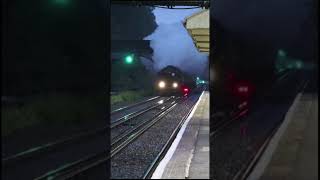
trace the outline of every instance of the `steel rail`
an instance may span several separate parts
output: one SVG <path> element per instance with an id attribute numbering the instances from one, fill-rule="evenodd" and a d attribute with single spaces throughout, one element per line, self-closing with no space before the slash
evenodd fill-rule
<path id="1" fill-rule="evenodd" d="M 88 138 L 92 136 L 98 135 L 102 133 L 106 133 L 108 129 L 107 125 L 104 127 L 93 130 L 74 134 L 69 137 L 64 138 L 48 143 L 38 146 L 33 147 L 26 150 L 4 158 L 2 158 L 2 164 L 5 166 L 9 164 L 11 164 L 17 161 L 23 160 L 28 158 L 32 158 L 32 157 L 37 155 L 38 154 L 50 151 L 62 146 L 63 145 L 67 145 L 76 141 L 84 138 Z M 119 120 L 124 119 L 131 115 L 135 115 L 131 117 L 126 119 L 126 121 L 139 115 L 137 114 L 139 113 L 143 114 L 137 110 L 136 112 L 130 114 L 118 119 Z M 156 96 L 145 101 L 138 103 L 143 103 L 147 102 L 160 98 L 160 96 Z M 131 108 L 129 107 L 125 107 L 121 109 L 127 108 Z M 165 102 L 171 98 L 168 98 L 168 99 L 163 102 Z"/>
<path id="2" fill-rule="evenodd" d="M 278 130 L 279 127 L 280 126 L 278 125 L 282 123 L 278 123 L 271 131 L 270 135 L 265 139 L 260 147 L 256 153 L 255 153 L 251 156 L 249 161 L 243 166 L 242 167 L 236 174 L 233 178 L 233 180 L 242 180 L 246 179 L 254 166 L 259 160 L 261 157 L 267 146 L 277 130 Z"/>
<path id="3" fill-rule="evenodd" d="M 86 138 L 87 138 L 98 135 L 102 133 L 106 133 L 107 131 L 107 127 L 103 127 L 95 130 L 84 132 L 80 132 L 82 133 L 75 134 L 70 137 L 65 138 L 49 143 L 31 148 L 27 150 L 21 152 L 7 157 L 2 159 L 2 165 L 7 166 L 5 165 L 11 164 L 18 161 L 33 157 L 40 153 L 47 152 L 54 149 L 62 146 L 63 145 L 67 145 L 81 139 Z"/>
<path id="4" fill-rule="evenodd" d="M 107 155 L 108 153 L 107 151 L 103 151 L 103 152 L 92 154 L 86 157 L 74 162 L 67 164 L 56 169 L 48 172 L 47 173 L 36 178 L 33 180 L 51 180 L 55 179 L 56 180 L 64 180 L 76 175 L 86 170 L 91 167 L 98 165 L 104 162 L 109 159 Z"/>
<path id="5" fill-rule="evenodd" d="M 150 98 L 146 100 L 142 101 L 126 106 L 122 107 L 112 111 L 111 112 L 110 114 L 112 115 L 114 114 L 122 111 L 128 109 L 138 106 L 142 104 L 145 104 L 146 103 L 154 100 L 160 98 L 160 96 L 157 96 Z"/>
<path id="6" fill-rule="evenodd" d="M 271 140 L 272 139 L 282 123 L 282 121 L 279 121 L 270 131 L 268 136 L 262 141 L 261 145 L 258 150 L 253 154 L 252 155 L 249 160 L 236 174 L 233 178 L 233 180 L 243 180 L 247 179 L 254 168 L 262 156 L 265 151 Z M 309 82 L 310 81 L 306 80 L 302 82 L 297 89 L 298 92 L 301 91 L 303 92 Z M 281 118 L 284 119 L 285 117 Z"/>
<path id="7" fill-rule="evenodd" d="M 151 105 L 141 110 L 136 111 L 126 115 L 112 122 L 110 128 L 112 129 L 124 123 L 145 113 L 162 105 L 166 102 L 172 99 L 174 97 L 170 97 L 166 99 L 160 104 L 160 103 L 155 105 Z"/>
<path id="8" fill-rule="evenodd" d="M 170 112 L 171 112 L 173 108 L 178 104 L 176 103 L 169 105 L 169 108 L 166 108 L 165 111 L 160 114 L 156 117 L 152 117 L 154 118 L 147 124 L 140 129 L 129 136 L 129 138 L 122 142 L 117 148 L 113 149 L 109 155 L 107 151 L 104 151 L 100 153 L 93 154 L 84 158 L 74 162 L 61 167 L 55 170 L 49 172 L 35 179 L 37 180 L 52 179 L 66 179 L 74 177 L 82 173 L 84 173 L 92 168 L 93 168 L 100 165 L 113 157 L 122 150 L 139 137 L 161 119 Z"/>
<path id="9" fill-rule="evenodd" d="M 116 140 L 112 140 L 111 147 L 118 143 L 126 137 L 129 136 L 135 131 L 139 128 L 143 126 L 144 124 L 149 122 L 150 120 L 150 119 L 146 119 L 148 120 L 145 120 L 141 122 L 138 122 L 141 124 L 136 125 L 135 128 L 130 129 L 119 136 L 117 136 L 114 138 L 112 138 Z M 154 118 L 158 116 L 162 113 L 168 109 L 168 107 L 172 106 L 176 101 L 174 101 L 170 103 L 167 108 L 161 109 L 158 113 L 154 115 L 151 119 L 152 121 L 152 118 Z"/>
<path id="10" fill-rule="evenodd" d="M 112 148 L 110 155 L 111 159 L 113 157 L 122 150 L 128 145 L 141 135 L 143 133 L 151 127 L 157 122 L 161 119 L 167 114 L 173 110 L 173 108 L 178 104 L 176 103 L 175 103 L 171 105 L 159 114 L 151 119 L 151 120 L 143 124 L 146 126 L 142 126 L 139 130 L 138 128 L 133 132 L 132 132 L 130 137 L 125 140 L 119 145 L 114 148 Z"/>
<path id="11" fill-rule="evenodd" d="M 225 128 L 232 124 L 232 122 L 233 122 L 238 119 L 243 115 L 248 112 L 249 109 L 244 109 L 244 110 L 234 114 L 236 114 L 236 117 L 231 117 L 231 120 L 224 121 L 220 121 L 216 128 L 210 134 L 210 138 L 214 137 L 215 136 Z M 289 77 L 289 75 L 293 72 L 291 71 L 287 71 L 279 75 L 276 81 L 278 83 Z M 264 92 L 264 96 L 274 89 L 276 85 L 273 85 L 270 89 L 269 91 Z M 233 112 L 235 112 L 234 110 Z"/>
<path id="12" fill-rule="evenodd" d="M 210 138 L 215 137 L 218 133 L 223 132 L 221 131 L 230 125 L 230 124 L 236 120 L 237 120 L 243 116 L 244 114 L 248 112 L 248 109 L 246 109 L 240 112 L 234 117 L 233 116 L 230 120 L 221 122 L 219 126 L 213 130 L 214 131 L 210 133 Z"/>
<path id="13" fill-rule="evenodd" d="M 179 123 L 170 136 L 166 143 L 162 148 L 160 152 L 158 154 L 154 160 L 145 172 L 143 176 L 142 175 L 142 179 L 147 179 L 151 177 L 152 175 L 152 174 L 158 165 L 165 155 L 176 137 L 180 130 L 183 124 L 189 116 L 194 108 L 196 104 L 195 102 L 193 105 L 185 116 L 181 119 Z"/>

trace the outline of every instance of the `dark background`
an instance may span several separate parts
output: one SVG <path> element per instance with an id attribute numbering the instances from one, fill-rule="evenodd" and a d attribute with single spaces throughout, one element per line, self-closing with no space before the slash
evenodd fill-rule
<path id="1" fill-rule="evenodd" d="M 28 96 L 41 93 L 62 92 L 66 92 L 81 93 L 105 88 L 103 84 L 106 69 L 103 65 L 107 56 L 108 47 L 106 45 L 106 39 L 108 28 L 106 28 L 107 21 L 105 3 L 101 0 L 92 1 L 84 0 L 67 0 L 61 1 L 49 0 L 45 1 L 39 0 L 31 0 L 29 1 L 17 0 L 3 2 L 3 38 L 2 45 L 3 49 L 2 68 L 2 95 L 9 96 Z"/>
<path id="2" fill-rule="evenodd" d="M 109 111 L 109 93 L 110 47 L 110 10 L 109 3 L 104 0 L 33 0 L 27 1 L 21 0 L 2 1 L 2 60 L 1 105 L 2 145 L 7 149 L 22 149 L 47 142 L 75 133 L 74 131 L 88 130 L 108 125 L 109 121 L 105 121 Z M 106 135 L 106 144 L 100 144 L 103 148 L 107 147 L 110 135 Z"/>

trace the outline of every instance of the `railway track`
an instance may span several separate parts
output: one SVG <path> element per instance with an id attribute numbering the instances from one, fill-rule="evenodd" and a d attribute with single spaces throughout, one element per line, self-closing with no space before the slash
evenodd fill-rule
<path id="1" fill-rule="evenodd" d="M 165 105 L 164 103 L 160 109 L 155 115 L 150 118 L 143 120 L 134 122 L 134 127 L 132 128 L 127 128 L 125 132 L 124 132 L 112 139 L 111 144 L 111 153 L 110 157 L 112 158 L 113 156 L 119 152 L 130 143 L 137 138 L 144 132 L 171 111 L 177 104 L 176 100 L 180 99 L 179 98 L 175 98 L 170 101 L 168 101 L 172 98 L 168 98 Z M 158 105 L 156 105 L 156 107 L 161 107 Z M 128 125 L 129 124 L 125 125 L 128 126 Z M 130 126 L 132 125 L 131 123 Z"/>
<path id="2" fill-rule="evenodd" d="M 21 160 L 23 160 L 34 157 L 38 154 L 48 152 L 52 150 L 55 150 L 60 147 L 83 140 L 87 138 L 93 137 L 97 135 L 106 134 L 109 128 L 107 126 L 93 130 L 88 131 L 79 133 L 78 134 L 74 134 L 68 137 L 57 140 L 49 143 L 34 147 L 16 154 L 12 155 L 2 158 L 2 164 L 6 166 L 7 165 L 12 164 Z M 148 108 L 141 109 L 117 119 L 116 122 L 111 123 L 111 128 L 113 128 L 126 122 L 144 113 L 161 105 L 162 104 L 155 104 L 157 105 L 153 105 L 146 107 Z M 147 103 L 153 100 L 160 98 L 161 97 L 157 96 L 138 103 L 132 105 L 117 109 L 117 110 L 113 112 L 119 112 L 126 109 L 133 108 L 133 107 L 141 105 L 142 103 Z M 173 97 L 171 97 L 165 100 L 165 101 L 169 100 Z"/>
<path id="3" fill-rule="evenodd" d="M 215 115 L 212 119 L 217 121 L 211 128 L 210 137 L 211 138 L 215 138 L 221 131 L 222 133 L 224 129 L 231 125 L 232 125 L 232 123 L 238 120 L 244 116 L 248 111 L 248 109 L 243 109 L 245 110 L 239 110 L 235 112 L 232 113 L 232 116 L 228 117 L 218 117 L 218 118 L 222 118 L 219 120 L 218 121 L 216 116 Z"/>
<path id="4" fill-rule="evenodd" d="M 4 164 L 11 163 L 16 160 L 27 158 L 27 156 L 30 156 L 35 153 L 42 151 L 48 150 L 51 148 L 66 144 L 76 140 L 98 134 L 102 132 L 107 132 L 105 131 L 109 128 L 107 126 L 93 130 L 88 131 L 75 134 L 72 135 L 66 138 L 60 139 L 56 141 L 41 145 L 41 146 L 34 147 L 19 153 L 2 158 L 2 163 Z M 174 97 L 170 97 L 166 99 L 150 105 L 144 108 L 125 115 L 124 115 L 113 122 L 111 122 L 111 129 L 115 128 L 115 127 L 131 120 L 138 116 L 159 106 L 163 103 L 173 98 Z M 135 107 L 139 106 L 143 103 L 149 103 L 149 102 L 160 98 L 161 97 L 157 96 L 131 105 L 120 108 L 112 112 L 116 113 Z"/>
<path id="5" fill-rule="evenodd" d="M 224 154 L 238 154 L 231 158 L 226 156 L 225 161 L 229 163 L 232 162 L 236 162 L 234 166 L 222 163 L 216 166 L 218 173 L 217 177 L 222 178 L 236 180 L 244 180 L 248 178 L 257 163 L 277 130 L 282 122 L 281 120 L 285 118 L 277 117 L 278 121 L 268 128 L 262 131 L 259 136 L 251 132 L 250 135 L 251 140 L 247 140 L 241 141 L 242 138 L 238 138 L 236 137 L 232 138 L 235 142 L 230 143 L 224 150 L 225 151 L 230 151 L 230 152 Z M 266 102 L 269 103 L 277 103 L 279 98 L 282 97 L 283 92 L 279 93 L 281 89 L 280 87 L 269 87 L 273 92 L 265 92 L 256 103 L 254 107 L 252 107 L 251 111 L 259 112 L 259 107 Z M 223 137 L 231 139 L 231 136 L 227 136 L 227 132 L 230 133 L 238 134 L 234 127 L 241 128 L 241 123 L 231 123 L 235 120 L 226 120 L 224 125 L 218 126 L 212 133 L 211 131 L 210 137 L 218 137 L 217 134 L 223 134 L 222 138 Z M 289 84 L 291 83 L 296 92 L 301 92 L 306 87 L 307 81 L 305 80 L 297 84 L 292 83 L 290 79 L 288 73 L 280 77 L 281 81 L 281 84 L 285 83 Z M 255 116 L 251 116 L 250 125 L 252 130 L 253 122 L 252 117 L 258 117 L 257 114 Z M 217 169 L 223 166 L 230 168 L 230 169 Z M 291 95 L 283 97 L 287 99 L 291 99 Z M 230 150 L 230 147 L 237 148 L 231 152 Z M 223 143 L 223 139 L 219 139 L 219 143 Z M 284 87 L 291 87 L 288 85 L 281 85 Z M 260 114 L 260 116 L 267 116 L 267 114 Z M 261 121 L 266 123 L 266 119 L 262 120 L 262 117 Z M 279 102 L 284 102 L 281 98 Z M 230 131 L 225 128 L 229 127 Z M 283 82 L 286 78 L 287 82 Z M 241 159 L 241 161 L 237 161 L 237 159 Z M 244 121 L 248 121 L 249 120 L 244 119 Z M 222 152 L 223 150 L 219 150 Z"/>
<path id="6" fill-rule="evenodd" d="M 29 149 L 19 153 L 2 158 L 2 164 L 6 175 L 1 177 L 12 179 L 18 179 L 22 177 L 25 179 L 66 179 L 85 176 L 96 169 L 103 167 L 107 161 L 114 157 L 131 143 L 138 139 L 141 135 L 153 126 L 174 109 L 180 100 L 187 98 L 171 97 L 162 97 L 156 96 L 129 106 L 126 106 L 112 111 L 111 116 L 117 116 L 110 122 L 110 126 L 101 127 L 101 128 L 80 133 Z M 108 133 L 109 129 L 113 135 L 111 141 L 111 149 L 108 149 L 107 141 L 104 139 Z M 153 116 L 145 119 L 146 114 Z"/>
<path id="7" fill-rule="evenodd" d="M 2 158 L 2 164 L 7 175 L 8 174 L 15 174 L 14 177 L 18 177 L 20 170 L 25 171 L 20 163 L 27 164 L 31 166 L 42 166 L 43 162 L 50 158 L 53 154 L 57 154 L 62 155 L 66 150 L 66 154 L 72 154 L 72 151 L 78 151 L 77 149 L 84 146 L 92 141 L 98 141 L 93 145 L 102 144 L 101 148 L 102 152 L 97 153 L 97 148 L 94 150 L 90 150 L 84 154 L 77 156 L 81 157 L 71 163 L 68 160 L 59 162 L 62 166 L 56 169 L 60 169 L 76 162 L 77 164 L 82 162 L 89 157 L 95 156 L 100 153 L 106 154 L 106 147 L 108 143 L 101 141 L 103 138 L 107 137 L 107 133 L 110 128 L 106 126 L 101 128 L 84 132 L 78 133 L 62 139 L 25 150 L 25 151 Z M 125 126 L 126 123 L 133 120 L 138 117 L 147 112 L 155 109 L 162 104 L 160 103 L 152 103 L 148 106 L 126 115 L 118 119 L 118 121 L 111 123 L 112 127 L 111 129 L 115 129 L 119 126 Z M 140 102 L 125 108 L 121 108 L 115 113 L 117 113 L 123 110 L 127 110 L 136 106 L 142 105 L 142 103 Z M 161 97 L 154 97 L 142 102 L 149 103 Z M 173 99 L 173 97 L 171 97 L 159 102 L 165 103 L 168 101 Z M 31 178 L 35 177 L 35 175 L 30 175 Z M 57 159 L 61 159 L 58 156 Z M 51 173 L 55 171 L 50 171 Z M 38 172 L 42 172 L 41 170 Z M 105 144 L 106 146 L 102 145 Z"/>
<path id="8" fill-rule="evenodd" d="M 136 107 L 140 105 L 145 104 L 152 101 L 156 100 L 160 98 L 160 96 L 154 96 L 156 97 L 152 97 L 148 99 L 135 103 L 130 105 L 119 108 L 112 111 L 111 112 L 110 114 L 112 115 L 123 111 L 126 110 L 127 110 L 131 108 Z"/>
<path id="9" fill-rule="evenodd" d="M 253 170 L 255 166 L 258 162 L 262 156 L 272 138 L 273 138 L 275 134 L 281 125 L 282 123 L 282 121 L 277 122 L 274 127 L 269 131 L 268 135 L 259 142 L 259 148 L 253 153 L 251 155 L 247 162 L 245 163 L 244 164 L 234 177 L 233 180 L 246 180 L 249 176 L 250 174 Z M 299 84 L 298 90 L 303 92 L 305 88 L 306 88 L 309 82 L 310 81 L 306 80 Z M 285 115 L 284 117 L 281 119 L 285 119 Z"/>
<path id="10" fill-rule="evenodd" d="M 211 118 L 212 119 L 214 123 L 211 127 L 210 138 L 213 138 L 234 122 L 238 120 L 248 113 L 249 109 L 248 108 L 248 102 L 246 101 L 244 101 L 237 106 L 238 108 L 230 112 L 230 115 L 221 113 L 217 113 L 212 115 Z M 279 84 L 280 81 L 286 80 L 289 76 L 291 72 L 292 71 L 287 71 L 278 74 L 276 80 Z M 268 93 L 268 91 L 266 91 L 261 94 L 265 94 L 264 95 L 260 97 L 262 97 L 266 96 Z M 275 88 L 275 85 L 271 87 L 271 89 Z"/>
<path id="11" fill-rule="evenodd" d="M 31 158 L 35 158 L 37 155 L 41 155 L 43 153 L 48 153 L 52 151 L 54 151 L 61 147 L 83 140 L 87 138 L 91 138 L 97 135 L 106 134 L 108 128 L 107 127 L 104 127 L 97 129 L 72 135 L 69 137 L 57 140 L 49 143 L 34 147 L 16 154 L 12 155 L 2 158 L 2 165 L 4 166 L 11 165 L 18 162 L 23 160 L 27 160 Z"/>
<path id="12" fill-rule="evenodd" d="M 3 172 L 2 179 L 33 179 L 43 173 L 58 165 L 68 164 L 69 162 L 84 156 L 88 153 L 91 153 L 103 148 L 106 144 L 105 139 L 108 131 L 108 127 L 103 127 L 101 128 L 73 135 L 69 137 L 65 138 L 29 149 L 25 151 L 6 157 L 2 159 Z"/>
<path id="13" fill-rule="evenodd" d="M 158 122 L 169 113 L 172 111 L 177 104 L 176 100 L 180 98 L 174 98 L 161 108 L 153 117 L 139 122 L 132 128 L 127 131 L 119 137 L 113 139 L 111 145 L 111 151 L 108 155 L 107 151 L 90 156 L 79 161 L 62 168 L 56 170 L 42 176 L 37 179 L 72 179 L 81 176 L 87 177 L 91 177 L 90 172 L 102 165 L 107 163 L 108 160 L 112 160 L 118 153 L 126 149 L 127 146 L 138 139 L 141 135 Z M 185 119 L 187 118 L 193 107 L 189 111 L 182 119 L 179 124 L 171 135 L 169 139 L 158 155 L 149 167 L 148 169 L 142 177 L 143 178 L 148 178 L 151 174 L 156 166 L 163 156 L 169 146 L 174 139 Z"/>
<path id="14" fill-rule="evenodd" d="M 158 153 L 156 157 L 145 172 L 144 171 L 144 175 L 140 178 L 144 179 L 148 179 L 151 178 L 153 173 L 160 162 L 167 152 L 167 151 L 170 147 L 172 143 L 176 137 L 179 131 L 186 120 L 189 116 L 193 109 L 196 104 L 196 102 L 190 109 L 188 113 L 181 119 L 179 123 L 170 136 L 170 137 L 162 148 L 160 152 Z"/>
<path id="15" fill-rule="evenodd" d="M 266 138 L 262 141 L 259 143 L 261 144 L 257 151 L 254 152 L 249 159 L 240 169 L 233 178 L 233 180 L 245 180 L 248 178 L 254 167 L 257 163 L 261 157 L 263 153 L 268 145 L 270 141 L 278 129 L 281 123 L 279 123 L 274 127 Z"/>
<path id="16" fill-rule="evenodd" d="M 99 166 L 106 164 L 108 160 L 112 159 L 116 155 L 123 150 L 131 143 L 135 141 L 140 136 L 151 127 L 159 121 L 174 108 L 177 104 L 176 100 L 180 98 L 171 98 L 173 97 L 166 99 L 167 103 L 160 104 L 165 108 L 158 108 L 160 109 L 155 115 L 148 119 L 142 121 L 136 122 L 134 126 L 128 129 L 124 132 L 112 139 L 111 144 L 111 151 L 106 150 L 95 154 L 90 155 L 84 158 L 74 162 L 67 165 L 51 171 L 37 178 L 37 180 L 46 179 L 66 179 L 75 178 L 79 176 L 88 176 L 90 173 L 90 171 L 94 171 L 95 168 L 99 168 Z M 144 110 L 143 109 L 144 113 L 151 111 L 152 109 L 148 108 L 147 107 L 148 111 Z M 134 116 L 129 120 L 132 120 L 138 116 Z M 121 121 L 123 126 L 126 121 Z M 112 127 L 119 127 L 120 125 Z M 168 101 L 171 99 L 173 101 Z"/>
<path id="17" fill-rule="evenodd" d="M 111 123 L 110 128 L 113 129 L 118 126 L 123 124 L 145 113 L 152 110 L 157 108 L 161 106 L 162 104 L 167 102 L 175 98 L 172 95 L 171 97 L 163 99 L 155 103 L 143 108 L 125 115 L 115 120 L 111 121 Z"/>

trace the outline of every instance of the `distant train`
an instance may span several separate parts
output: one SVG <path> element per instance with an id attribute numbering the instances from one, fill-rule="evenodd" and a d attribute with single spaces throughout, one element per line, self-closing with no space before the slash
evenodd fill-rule
<path id="1" fill-rule="evenodd" d="M 159 71 L 158 73 L 155 82 L 155 89 L 158 95 L 187 95 L 196 87 L 196 83 L 194 78 L 186 73 L 182 72 L 179 68 L 172 66 L 168 66 Z"/>

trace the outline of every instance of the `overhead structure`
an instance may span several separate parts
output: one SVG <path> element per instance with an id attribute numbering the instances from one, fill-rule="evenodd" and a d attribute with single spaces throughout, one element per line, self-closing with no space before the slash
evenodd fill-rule
<path id="1" fill-rule="evenodd" d="M 166 6 L 170 8 L 172 8 L 175 6 L 195 6 L 202 7 L 208 9 L 210 6 L 210 0 L 111 0 L 111 4 L 123 4 L 128 5 L 143 6 L 141 5 L 148 6 Z"/>
<path id="2" fill-rule="evenodd" d="M 196 13 L 186 18 L 184 24 L 185 27 L 192 38 L 195 45 L 199 52 L 209 53 L 210 45 L 210 31 L 209 27 L 210 15 L 209 10 L 203 10 L 201 11 Z"/>

